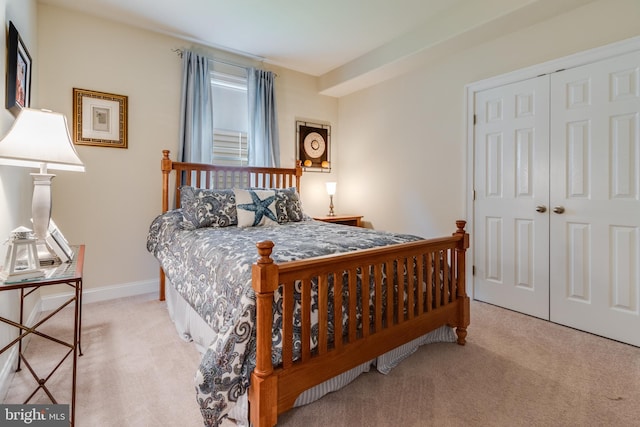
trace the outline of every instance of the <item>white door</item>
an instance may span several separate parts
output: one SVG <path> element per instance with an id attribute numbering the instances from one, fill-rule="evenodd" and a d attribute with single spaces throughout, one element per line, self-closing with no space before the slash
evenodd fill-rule
<path id="1" fill-rule="evenodd" d="M 555 73 L 551 77 L 550 220 L 550 320 L 559 323 L 607 337 L 640 346 L 640 67 L 640 53 L 634 53 Z"/>
<path id="2" fill-rule="evenodd" d="M 549 196 L 549 76 L 537 78 L 479 92 L 475 100 L 476 122 L 475 128 L 474 227 L 474 298 L 546 319 L 549 315 L 549 215 L 547 211 Z"/>

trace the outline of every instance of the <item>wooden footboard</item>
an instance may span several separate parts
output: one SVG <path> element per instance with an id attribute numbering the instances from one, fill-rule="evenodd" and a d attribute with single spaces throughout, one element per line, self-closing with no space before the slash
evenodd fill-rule
<path id="1" fill-rule="evenodd" d="M 465 230 L 466 221 L 456 221 L 457 231 L 451 236 L 279 264 L 275 264 L 270 256 L 274 245 L 269 241 L 257 243 L 259 259 L 253 266 L 252 285 L 256 294 L 257 349 L 255 370 L 252 374 L 249 394 L 251 423 L 255 426 L 272 426 L 276 424 L 278 415 L 290 409 L 301 392 L 444 325 L 455 326 L 459 344 L 464 345 L 470 319 L 469 302 L 465 288 L 465 252 L 469 245 L 469 237 Z M 272 366 L 273 305 L 274 293 L 279 287 L 283 298 L 282 329 L 283 345 L 281 366 Z M 298 358 L 293 349 L 295 283 L 300 288 L 301 334 L 302 347 Z M 312 345 L 312 307 L 313 295 L 317 295 L 318 334 L 317 345 Z M 343 301 L 343 292 L 334 292 L 330 302 L 330 287 L 343 284 L 348 295 L 359 296 Z M 342 322 L 336 322 L 332 333 L 329 327 L 330 316 L 341 319 L 344 313 L 348 316 L 348 325 L 343 329 Z M 360 324 L 355 320 L 358 312 L 363 313 Z M 371 307 L 367 302 L 363 308 L 361 301 L 372 301 Z"/>

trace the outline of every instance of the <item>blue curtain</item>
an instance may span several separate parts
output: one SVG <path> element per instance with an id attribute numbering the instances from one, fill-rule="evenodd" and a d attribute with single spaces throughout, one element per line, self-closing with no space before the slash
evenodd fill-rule
<path id="1" fill-rule="evenodd" d="M 248 162 L 250 166 L 280 167 L 279 137 L 276 108 L 274 83 L 276 75 L 272 72 L 253 68 L 249 68 L 248 77 L 248 97 L 249 119 L 248 144 Z"/>
<path id="2" fill-rule="evenodd" d="M 190 51 L 183 51 L 183 73 L 181 103 L 179 160 L 185 162 L 212 163 L 213 152 L 212 105 L 209 69 L 209 62 L 207 58 Z"/>

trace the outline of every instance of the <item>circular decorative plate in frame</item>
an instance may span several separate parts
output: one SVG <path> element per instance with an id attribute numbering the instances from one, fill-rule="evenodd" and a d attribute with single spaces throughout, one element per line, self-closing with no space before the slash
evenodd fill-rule
<path id="1" fill-rule="evenodd" d="M 330 172 L 331 168 L 330 159 L 330 125 L 297 121 L 297 135 L 298 145 L 297 156 L 305 170 L 315 171 Z"/>
<path id="2" fill-rule="evenodd" d="M 326 149 L 326 144 L 324 138 L 317 132 L 310 132 L 305 138 L 303 143 L 305 152 L 309 157 L 316 158 L 320 158 L 324 153 Z"/>

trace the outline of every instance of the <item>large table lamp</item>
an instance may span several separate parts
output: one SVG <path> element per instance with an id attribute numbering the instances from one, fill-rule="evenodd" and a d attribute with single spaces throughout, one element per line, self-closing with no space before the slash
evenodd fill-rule
<path id="1" fill-rule="evenodd" d="M 51 213 L 51 180 L 56 175 L 48 173 L 48 169 L 57 170 L 63 170 L 84 172 L 85 168 L 76 151 L 70 136 L 65 116 L 51 111 L 25 108 L 21 111 L 10 130 L 0 142 L 0 164 L 34 168 L 39 168 L 39 173 L 31 173 L 34 184 L 32 204 L 32 212 L 33 230 L 36 238 L 40 241 L 46 239 Z"/>

